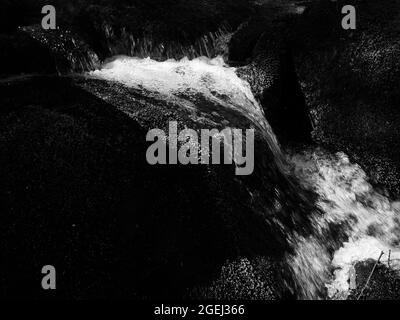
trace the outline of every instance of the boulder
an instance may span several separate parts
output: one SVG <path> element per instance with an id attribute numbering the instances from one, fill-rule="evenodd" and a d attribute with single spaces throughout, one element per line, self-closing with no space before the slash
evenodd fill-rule
<path id="1" fill-rule="evenodd" d="M 302 12 L 299 7 L 278 1 L 273 1 L 265 5 L 261 5 L 259 9 L 249 21 L 241 26 L 234 34 L 229 44 L 229 53 L 228 60 L 239 66 L 237 74 L 250 83 L 253 93 L 260 102 L 268 120 L 281 143 L 310 142 L 313 126 L 294 64 L 291 49 L 287 37 L 291 26 L 298 17 L 298 13 Z"/>
<path id="2" fill-rule="evenodd" d="M 278 155 L 269 147 L 259 130 L 256 134 L 254 175 L 237 177 L 233 165 L 207 166 L 184 165 L 150 166 L 146 161 L 146 133 L 151 128 L 165 128 L 171 118 L 181 125 L 195 129 L 222 119 L 209 111 L 219 109 L 231 125 L 241 128 L 250 126 L 247 118 L 236 112 L 225 110 L 221 106 L 199 103 L 202 108 L 197 115 L 173 103 L 157 99 L 152 95 L 111 82 L 82 78 L 28 77 L 23 79 L 3 80 L 0 85 L 1 109 L 0 118 L 0 196 L 2 208 L 0 219 L 2 272 L 0 276 L 0 295 L 13 298 L 153 298 L 168 299 L 192 296 L 195 288 L 213 285 L 226 262 L 246 258 L 257 271 L 265 256 L 268 260 L 268 266 L 276 271 L 263 274 L 270 280 L 260 278 L 260 272 L 254 272 L 257 282 L 265 284 L 268 288 L 258 288 L 260 295 L 269 292 L 276 298 L 293 294 L 290 275 L 281 263 L 289 249 L 287 229 L 307 234 L 308 224 L 307 213 L 311 211 L 309 198 L 281 168 Z M 41 290 L 42 267 L 49 264 L 57 269 L 57 291 Z M 209 290 L 199 290 L 205 295 L 212 296 Z M 224 292 L 231 297 L 234 293 Z"/>
<path id="3" fill-rule="evenodd" d="M 355 265 L 356 277 L 356 288 L 352 291 L 347 300 L 400 300 L 400 279 L 399 272 L 389 266 L 385 263 L 379 263 L 375 268 L 376 261 L 371 259 L 372 260 L 360 261 Z"/>
<path id="4" fill-rule="evenodd" d="M 0 34 L 0 47 L 2 48 L 0 52 L 0 58 L 2 62 L 0 68 L 0 75 L 4 76 L 25 73 L 56 73 L 57 68 L 54 60 L 48 48 L 47 48 L 36 41 L 26 34 L 21 32 L 14 32 L 9 34 Z"/>
<path id="5" fill-rule="evenodd" d="M 378 3 L 372 0 L 352 2 L 357 9 L 357 29 L 353 31 L 343 30 L 340 23 L 342 17 L 341 8 L 348 3 L 341 1 L 332 2 L 327 0 L 312 3 L 294 25 L 289 36 L 297 72 L 315 127 L 313 139 L 327 148 L 335 151 L 339 150 L 347 153 L 353 161 L 359 163 L 367 173 L 376 187 L 388 190 L 390 195 L 396 198 L 400 195 L 400 138 L 399 134 L 400 116 L 398 109 L 400 98 L 400 71 L 398 60 L 400 53 L 398 19 L 400 8 L 399 2 L 392 0 L 385 0 Z"/>

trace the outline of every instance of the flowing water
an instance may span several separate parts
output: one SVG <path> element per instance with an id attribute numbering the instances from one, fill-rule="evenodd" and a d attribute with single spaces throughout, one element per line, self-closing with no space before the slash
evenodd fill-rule
<path id="1" fill-rule="evenodd" d="M 258 127 L 269 147 L 274 154 L 277 164 L 283 170 L 281 151 L 275 136 L 265 117 L 263 110 L 254 97 L 249 84 L 237 76 L 234 68 L 226 65 L 220 56 L 213 59 L 202 57 L 191 60 L 185 58 L 179 61 L 171 59 L 166 61 L 160 62 L 148 58 L 144 59 L 124 56 L 120 56 L 105 64 L 102 69 L 91 72 L 91 76 L 111 81 L 115 81 L 136 89 L 143 89 L 155 95 L 161 100 L 176 102 L 184 108 L 195 110 L 202 109 L 198 99 L 199 93 L 205 101 L 209 101 L 215 106 L 221 106 L 220 110 L 213 110 L 222 114 L 227 111 L 234 110 L 251 121 L 254 126 Z"/>
<path id="2" fill-rule="evenodd" d="M 375 191 L 369 183 L 365 172 L 357 165 L 350 162 L 344 153 L 331 154 L 318 149 L 295 154 L 288 154 L 284 170 L 288 175 L 291 167 L 292 175 L 296 176 L 303 188 L 311 190 L 318 195 L 315 212 L 310 212 L 313 226 L 313 234 L 307 237 L 301 236 L 294 230 L 290 230 L 288 235 L 296 254 L 287 255 L 287 262 L 294 275 L 300 297 L 307 299 L 328 297 L 343 299 L 347 297 L 349 290 L 349 275 L 356 262 L 368 259 L 377 259 L 383 250 L 387 255 L 391 249 L 392 265 L 396 268 L 396 262 L 400 261 L 400 203 L 391 201 Z M 236 75 L 235 69 L 225 65 L 220 57 L 215 59 L 199 58 L 193 60 L 183 59 L 179 61 L 171 60 L 159 62 L 153 60 L 127 57 L 118 57 L 104 65 L 102 69 L 91 72 L 90 76 L 110 81 L 116 81 L 130 87 L 146 90 L 166 100 L 170 99 L 177 100 L 200 93 L 208 99 L 228 109 L 234 109 L 246 115 L 262 132 L 278 162 L 283 156 L 275 136 L 265 118 L 264 113 L 251 92 L 250 86 Z M 184 99 L 182 105 L 189 109 L 198 107 L 193 99 Z"/>
<path id="3" fill-rule="evenodd" d="M 315 298 L 324 285 L 327 289 L 329 298 L 343 299 L 348 296 L 350 272 L 357 262 L 372 259 L 377 260 L 383 250 L 387 257 L 391 250 L 391 267 L 399 268 L 400 250 L 400 202 L 393 202 L 386 197 L 376 192 L 368 181 L 366 174 L 357 164 L 352 164 L 344 153 L 330 154 L 319 149 L 313 151 L 307 151 L 301 154 L 294 154 L 289 157 L 294 169 L 294 173 L 305 188 L 313 190 L 319 195 L 317 205 L 322 214 L 313 214 L 314 235 L 308 238 L 294 237 L 293 242 L 296 248 L 296 255 L 289 257 L 289 262 L 294 271 L 305 298 Z M 332 256 L 328 249 L 335 250 Z"/>

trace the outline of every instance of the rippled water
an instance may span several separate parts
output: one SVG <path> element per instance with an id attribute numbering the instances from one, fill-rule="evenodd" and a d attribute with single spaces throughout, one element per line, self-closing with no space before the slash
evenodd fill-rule
<path id="1" fill-rule="evenodd" d="M 387 256 L 391 249 L 392 266 L 396 267 L 396 262 L 400 261 L 400 203 L 391 201 L 386 197 L 376 192 L 369 183 L 365 172 L 356 164 L 351 163 L 344 153 L 330 154 L 318 149 L 287 156 L 288 165 L 292 167 L 292 174 L 296 176 L 304 188 L 314 191 L 317 195 L 316 211 L 312 213 L 313 234 L 308 237 L 299 236 L 295 230 L 288 231 L 288 236 L 295 250 L 295 254 L 287 256 L 287 262 L 294 275 L 300 295 L 303 299 L 329 298 L 345 299 L 349 292 L 349 274 L 356 263 L 370 258 L 377 259 L 383 250 Z M 214 59 L 200 58 L 192 60 L 184 59 L 179 61 L 171 60 L 159 62 L 153 60 L 128 57 L 118 57 L 104 65 L 102 69 L 90 73 L 91 76 L 110 81 L 115 81 L 136 89 L 144 89 L 166 99 L 179 100 L 181 105 L 190 109 L 200 108 L 196 103 L 196 96 L 200 94 L 217 105 L 236 110 L 250 118 L 263 131 L 267 142 L 279 159 L 282 152 L 260 106 L 252 94 L 249 84 L 239 78 L 235 73 L 236 69 L 225 65 L 221 57 Z"/>

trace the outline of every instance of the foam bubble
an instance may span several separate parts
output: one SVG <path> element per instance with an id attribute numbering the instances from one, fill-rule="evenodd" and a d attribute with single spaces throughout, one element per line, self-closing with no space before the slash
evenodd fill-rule
<path id="1" fill-rule="evenodd" d="M 299 263 L 297 267 L 292 267 L 297 274 L 299 285 L 303 287 L 305 298 L 313 298 L 318 297 L 318 290 L 324 282 L 330 298 L 346 298 L 349 293 L 349 278 L 351 270 L 357 262 L 372 259 L 377 260 L 382 250 L 387 256 L 390 250 L 393 262 L 390 266 L 397 267 L 400 256 L 400 230 L 399 207 L 397 202 L 392 202 L 386 197 L 376 192 L 370 184 L 364 171 L 356 164 L 352 164 L 344 153 L 339 153 L 331 155 L 321 150 L 294 155 L 290 159 L 294 166 L 295 175 L 299 178 L 304 187 L 314 190 L 318 195 L 317 205 L 323 214 L 313 213 L 314 236 L 304 239 L 297 239 L 295 235 L 292 242 L 296 247 L 296 254 L 288 260 L 290 264 Z M 332 232 L 332 226 L 338 226 L 340 231 L 336 234 Z M 328 248 L 337 248 L 332 257 Z M 299 269 L 307 269 L 307 272 L 298 272 Z"/>

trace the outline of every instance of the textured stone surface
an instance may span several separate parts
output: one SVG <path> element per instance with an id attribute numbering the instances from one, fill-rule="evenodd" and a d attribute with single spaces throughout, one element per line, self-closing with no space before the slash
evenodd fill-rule
<path id="1" fill-rule="evenodd" d="M 358 26 L 356 31 L 344 31 L 338 22 L 341 17 L 340 9 L 345 2 L 341 1 L 336 2 L 322 1 L 310 6 L 294 26 L 291 42 L 294 49 L 296 67 L 304 94 L 315 124 L 314 140 L 334 151 L 343 151 L 350 155 L 353 161 L 359 163 L 367 172 L 375 186 L 389 190 L 392 196 L 398 197 L 400 193 L 399 183 L 400 179 L 400 115 L 398 108 L 400 101 L 400 71 L 398 61 L 400 50 L 398 41 L 400 34 L 399 24 L 400 6 L 397 1 L 390 0 L 378 1 L 354 1 L 357 10 Z"/>
<path id="2" fill-rule="evenodd" d="M 0 196 L 2 207 L 0 229 L 2 236 L 0 255 L 5 272 L 0 277 L 1 289 L 0 294 L 9 297 L 46 297 L 46 292 L 40 290 L 40 271 L 44 262 L 55 265 L 60 276 L 56 297 L 91 298 L 95 297 L 168 298 L 185 296 L 191 287 L 208 285 L 217 278 L 227 259 L 266 257 L 278 263 L 289 249 L 282 226 L 292 229 L 298 226 L 300 232 L 306 232 L 308 205 L 297 189 L 296 184 L 279 169 L 275 156 L 257 133 L 256 140 L 255 171 L 251 177 L 236 177 L 233 166 L 148 166 L 145 155 L 147 148 L 145 138 L 148 128 L 164 128 L 171 118 L 191 128 L 205 127 L 204 116 L 219 121 L 208 109 L 215 110 L 216 106 L 202 104 L 202 117 L 191 114 L 177 105 L 153 98 L 148 94 L 116 84 L 82 78 L 29 77 L 2 81 L 0 87 L 2 109 L 0 115 Z M 230 110 L 230 125 L 237 127 L 248 127 L 248 120 Z M 285 294 L 288 288 L 269 286 L 276 297 Z M 275 268 L 277 277 L 289 277 L 281 268 Z"/>

